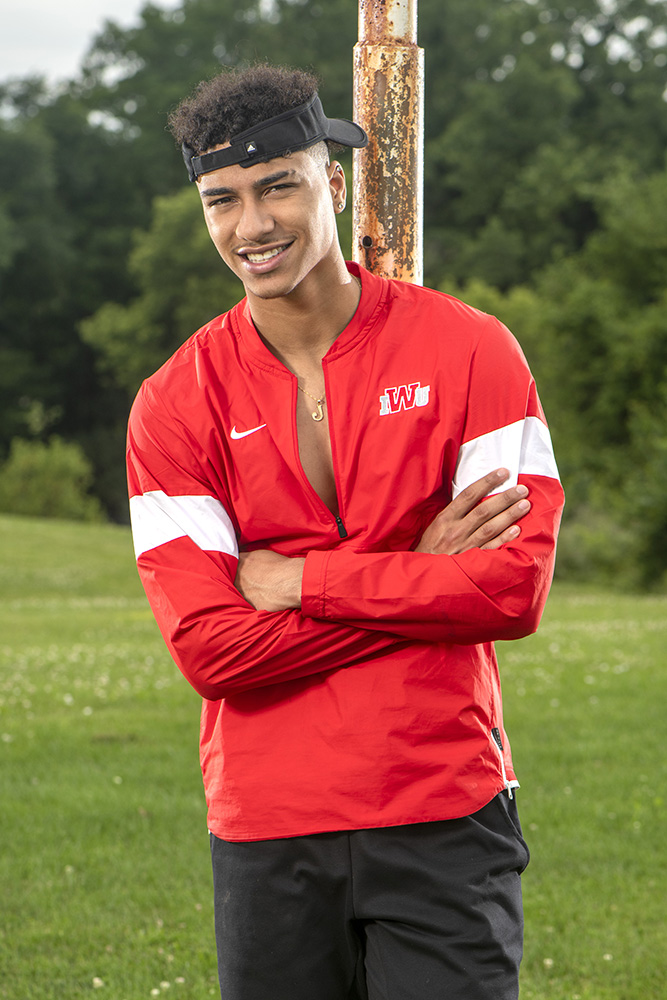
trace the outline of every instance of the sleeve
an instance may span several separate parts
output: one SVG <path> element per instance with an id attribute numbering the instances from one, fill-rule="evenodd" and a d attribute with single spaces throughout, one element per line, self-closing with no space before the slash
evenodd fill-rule
<path id="1" fill-rule="evenodd" d="M 521 533 L 516 540 L 496 550 L 473 549 L 459 555 L 434 555 L 414 552 L 356 553 L 348 549 L 309 553 L 305 563 L 302 591 L 302 612 L 315 618 L 381 629 L 411 639 L 469 644 L 522 637 L 537 629 L 552 579 L 557 535 L 564 499 L 546 423 L 533 379 L 517 342 L 499 321 L 491 319 L 470 358 L 467 413 L 452 488 L 453 496 L 485 474 L 502 465 L 510 470 L 510 479 L 499 488 L 499 492 L 520 481 L 528 487 L 531 510 L 521 521 Z"/>
<path id="2" fill-rule="evenodd" d="M 234 587 L 238 555 L 236 533 L 219 488 L 213 490 L 207 472 L 197 460 L 197 442 L 188 440 L 187 429 L 178 426 L 145 383 L 132 409 L 128 431 L 127 463 L 132 529 L 139 574 L 163 637 L 177 665 L 194 688 L 206 699 L 215 700 L 253 688 L 350 666 L 377 656 L 400 643 L 394 636 L 356 626 L 312 620 L 296 610 L 273 614 L 254 610 Z"/>

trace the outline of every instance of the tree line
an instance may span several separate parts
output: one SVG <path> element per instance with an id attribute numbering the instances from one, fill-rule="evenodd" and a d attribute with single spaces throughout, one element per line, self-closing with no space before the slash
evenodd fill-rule
<path id="1" fill-rule="evenodd" d="M 656 587 L 667 580 L 667 5 L 660 0 L 420 0 L 418 41 L 425 50 L 425 282 L 498 315 L 518 336 L 538 380 L 568 498 L 559 565 L 561 575 Z M 201 222 L 200 209 L 166 126 L 167 113 L 202 80 L 228 67 L 264 59 L 315 70 L 322 78 L 321 94 L 330 114 L 351 117 L 352 52 L 357 30 L 357 0 L 186 0 L 168 12 L 146 3 L 137 26 L 125 29 L 109 21 L 91 46 L 76 77 L 54 90 L 39 78 L 12 79 L 0 89 L 0 509 L 125 521 L 124 431 L 128 408 L 139 383 L 198 327 L 236 302 L 243 290 L 221 263 Z M 70 485 L 66 504 L 52 483 L 65 478 Z"/>

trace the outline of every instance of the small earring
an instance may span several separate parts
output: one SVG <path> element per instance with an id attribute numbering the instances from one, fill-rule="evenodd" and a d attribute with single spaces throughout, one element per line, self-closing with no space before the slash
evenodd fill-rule
<path id="1" fill-rule="evenodd" d="M 341 202 L 338 204 L 338 208 L 341 212 L 345 207 L 345 203 Z"/>

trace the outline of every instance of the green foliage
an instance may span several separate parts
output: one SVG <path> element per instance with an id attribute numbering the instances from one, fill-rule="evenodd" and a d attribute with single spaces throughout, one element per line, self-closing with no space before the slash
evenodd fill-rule
<path id="1" fill-rule="evenodd" d="M 637 402 L 630 412 L 630 427 L 632 439 L 643 460 L 635 462 L 629 486 L 625 492 L 628 519 L 636 526 L 637 546 L 636 570 L 642 585 L 666 588 L 667 583 L 667 376 L 658 387 L 654 399 L 649 402 Z M 662 311 L 663 318 L 667 303 L 665 301 Z"/>
<path id="2" fill-rule="evenodd" d="M 201 205 L 197 192 L 188 187 L 173 196 L 156 198 L 152 226 L 147 232 L 135 232 L 134 246 L 129 262 L 129 270 L 139 290 L 139 295 L 128 304 L 106 303 L 92 316 L 81 323 L 82 338 L 99 351 L 104 365 L 117 382 L 133 394 L 143 379 L 154 371 L 197 329 L 210 319 L 234 305 L 243 295 L 243 287 L 222 262 L 211 242 L 202 219 Z"/>
<path id="3" fill-rule="evenodd" d="M 593 196 L 601 224 L 582 249 L 537 274 L 533 287 L 515 287 L 505 294 L 476 280 L 459 290 L 462 298 L 504 320 L 516 333 L 535 372 L 552 430 L 556 451 L 568 498 L 561 545 L 560 573 L 576 578 L 593 576 L 621 583 L 664 583 L 667 560 L 667 496 L 664 470 L 667 364 L 667 171 L 642 177 L 624 170 L 607 178 Z"/>
<path id="4" fill-rule="evenodd" d="M 427 81 L 425 182 L 428 207 L 425 266 L 428 284 L 438 284 L 444 272 L 463 283 L 473 275 L 505 288 L 524 282 L 552 260 L 581 246 L 597 225 L 591 197 L 599 181 L 624 157 L 648 172 L 661 168 L 667 139 L 663 97 L 664 85 L 666 4 L 634 0 L 615 3 L 507 0 L 502 3 L 454 1 L 444 10 L 427 7 L 420 12 L 421 40 L 426 49 Z M 435 58 L 429 61 L 429 42 Z"/>
<path id="5" fill-rule="evenodd" d="M 0 227 L 2 234 L 0 257 L 0 286 L 2 307 L 0 313 L 0 412 L 3 430 L 0 440 L 6 447 L 11 437 L 21 432 L 21 399 L 36 398 L 50 406 L 57 401 L 49 386 L 49 370 L 57 369 L 64 353 L 70 353 L 56 330 L 51 329 L 51 355 L 47 366 L 42 359 L 36 364 L 36 355 L 44 345 L 43 334 L 54 318 L 70 254 L 69 227 L 55 199 L 57 180 L 55 171 L 53 143 L 39 116 L 16 121 L 0 125 Z M 19 148 L 24 161 L 21 170 L 16 169 Z"/>
<path id="6" fill-rule="evenodd" d="M 17 439 L 12 442 L 8 459 L 0 469 L 0 511 L 7 513 L 19 513 L 33 516 L 88 521 L 103 521 L 102 509 L 98 500 L 89 494 L 93 479 L 92 467 L 78 446 L 53 435 L 47 443 Z"/>

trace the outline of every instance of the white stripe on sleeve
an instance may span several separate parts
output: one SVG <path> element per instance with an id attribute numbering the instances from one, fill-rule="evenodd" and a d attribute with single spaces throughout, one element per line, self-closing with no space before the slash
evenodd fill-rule
<path id="1" fill-rule="evenodd" d="M 210 496 L 190 495 L 170 497 L 160 489 L 130 498 L 130 512 L 135 552 L 137 558 L 143 553 L 177 538 L 188 536 L 203 550 L 223 552 L 238 558 L 238 546 L 232 522 L 220 501 Z"/>
<path id="2" fill-rule="evenodd" d="M 536 416 L 527 418 L 477 437 L 461 446 L 452 487 L 453 498 L 469 485 L 500 466 L 510 470 L 510 477 L 491 493 L 499 493 L 516 484 L 519 475 L 539 475 L 559 479 L 549 432 L 542 420 Z"/>

